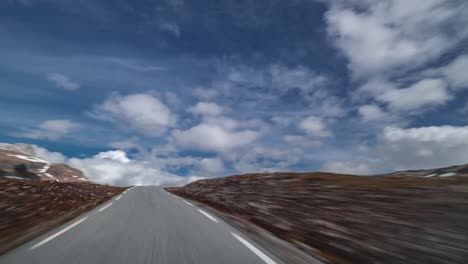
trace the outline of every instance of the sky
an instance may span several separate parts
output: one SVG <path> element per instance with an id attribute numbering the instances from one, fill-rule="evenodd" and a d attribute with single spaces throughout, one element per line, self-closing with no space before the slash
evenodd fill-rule
<path id="1" fill-rule="evenodd" d="M 207 0 L 203 1 L 175 0 L 6 0 L 0 2 L 0 142 L 35 144 L 39 156 L 54 162 L 63 162 L 80 169 L 93 181 L 117 185 L 179 185 L 199 179 L 254 172 L 295 171 L 323 171 L 369 175 L 400 170 L 430 168 L 468 163 L 468 2 L 461 0 L 288 0 Z"/>

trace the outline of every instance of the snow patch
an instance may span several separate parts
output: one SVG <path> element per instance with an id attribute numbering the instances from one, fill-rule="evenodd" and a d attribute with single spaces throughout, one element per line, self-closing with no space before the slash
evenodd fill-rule
<path id="1" fill-rule="evenodd" d="M 436 174 L 430 174 L 428 175 L 423 176 L 425 177 L 433 177 L 438 175 Z"/>
<path id="2" fill-rule="evenodd" d="M 43 173 L 47 172 L 47 171 L 50 167 L 50 163 L 46 163 L 46 165 L 40 170 L 38 171 L 41 173 Z"/>
<path id="3" fill-rule="evenodd" d="M 450 172 L 449 173 L 445 173 L 438 175 L 441 177 L 448 177 L 456 175 L 456 173 Z"/>
<path id="4" fill-rule="evenodd" d="M 45 173 L 46 176 L 52 178 L 56 178 L 54 176 L 48 173 Z"/>
<path id="5" fill-rule="evenodd" d="M 50 163 L 50 162 L 43 160 L 39 158 L 27 156 L 21 155 L 16 155 L 8 154 L 8 156 L 13 156 L 23 160 L 32 161 L 30 162 L 46 163 Z"/>
<path id="6" fill-rule="evenodd" d="M 14 176 L 3 176 L 6 178 L 12 179 L 16 179 L 25 180 L 25 178 Z"/>

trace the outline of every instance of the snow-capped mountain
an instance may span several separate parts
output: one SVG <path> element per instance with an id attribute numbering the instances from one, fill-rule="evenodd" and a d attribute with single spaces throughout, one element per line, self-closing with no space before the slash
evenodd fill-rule
<path id="1" fill-rule="evenodd" d="M 34 149 L 31 145 L 23 144 L 12 144 L 0 143 L 0 176 L 9 177 L 13 177 L 33 179 L 62 182 L 67 182 L 86 181 L 88 180 L 81 171 L 64 164 L 52 163 L 46 160 L 36 157 Z"/>

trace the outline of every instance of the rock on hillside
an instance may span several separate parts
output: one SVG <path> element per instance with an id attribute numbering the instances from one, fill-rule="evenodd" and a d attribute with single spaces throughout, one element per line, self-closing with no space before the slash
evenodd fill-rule
<path id="1" fill-rule="evenodd" d="M 80 170 L 76 169 L 64 164 L 54 163 L 36 157 L 34 149 L 31 145 L 23 144 L 8 144 L 0 143 L 0 176 L 7 177 L 16 177 L 41 180 L 63 182 L 68 182 L 87 181 L 87 179 Z"/>

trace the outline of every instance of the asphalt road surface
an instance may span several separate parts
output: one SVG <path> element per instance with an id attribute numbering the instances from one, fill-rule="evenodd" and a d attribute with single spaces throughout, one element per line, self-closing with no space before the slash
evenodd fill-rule
<path id="1" fill-rule="evenodd" d="M 138 264 L 142 263 L 161 264 L 197 264 L 266 264 L 281 264 L 279 260 L 250 240 L 244 235 L 218 218 L 204 210 L 195 206 L 179 197 L 174 196 L 159 187 L 134 187 L 91 211 L 80 216 L 68 223 L 43 235 L 0 257 L 0 264 L 19 264 L 24 263 L 47 264 L 63 263 L 72 264 L 101 264 L 110 263 L 114 264 L 125 263 Z"/>

